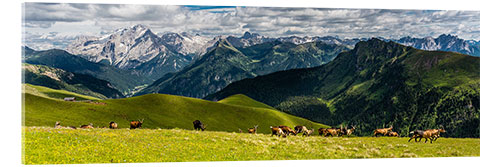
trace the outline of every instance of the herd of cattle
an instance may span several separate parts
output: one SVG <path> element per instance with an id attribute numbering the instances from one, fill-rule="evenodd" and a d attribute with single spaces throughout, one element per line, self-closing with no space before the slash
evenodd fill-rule
<path id="1" fill-rule="evenodd" d="M 293 129 L 287 126 L 281 125 L 279 126 L 271 126 L 271 136 L 276 136 L 285 138 L 290 135 L 296 136 L 297 134 L 302 133 L 302 136 L 310 136 L 314 133 L 314 129 L 309 129 L 305 126 L 297 125 Z M 436 140 L 440 137 L 440 133 L 447 132 L 443 129 L 430 129 L 426 130 L 416 130 L 410 132 L 410 139 L 407 141 L 410 142 L 414 138 L 416 143 L 418 138 L 419 143 L 424 137 L 426 144 L 429 138 L 430 142 L 431 143 Z M 355 126 L 351 126 L 350 128 L 341 126 L 340 128 L 319 128 L 317 133 L 321 136 L 328 137 L 338 136 L 337 137 L 345 136 L 349 137 L 354 131 L 356 129 Z M 393 127 L 392 126 L 388 128 L 375 129 L 372 136 L 377 137 L 380 135 L 385 136 L 395 137 L 399 137 L 399 133 L 392 131 Z M 203 131 L 206 129 L 206 125 L 196 119 L 193 123 L 194 129 Z M 130 121 L 130 129 L 141 128 L 143 123 L 144 119 L 137 121 Z M 73 126 L 65 127 L 61 126 L 60 122 L 58 120 L 55 125 L 55 128 L 59 128 L 78 129 Z M 257 132 L 258 124 L 253 127 L 248 129 L 248 133 L 256 134 Z M 118 129 L 118 123 L 111 121 L 108 128 L 113 129 Z M 92 123 L 80 126 L 81 129 L 89 129 L 94 128 Z M 238 130 L 242 133 L 244 132 L 241 129 Z"/>

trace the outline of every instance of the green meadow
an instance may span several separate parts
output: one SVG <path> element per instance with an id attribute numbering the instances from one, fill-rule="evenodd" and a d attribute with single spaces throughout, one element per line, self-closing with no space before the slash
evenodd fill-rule
<path id="1" fill-rule="evenodd" d="M 421 142 L 408 142 L 408 138 L 386 137 L 322 137 L 318 136 L 304 137 L 299 135 L 282 138 L 265 134 L 253 134 L 229 132 L 200 131 L 177 129 L 137 129 L 133 130 L 123 129 L 56 129 L 49 127 L 23 127 L 24 141 L 24 164 L 64 164 L 87 163 L 122 163 L 145 162 L 175 162 L 198 161 L 241 161 L 264 160 L 292 160 L 325 159 L 378 158 L 425 157 L 467 157 L 480 155 L 480 140 L 467 138 L 460 139 L 454 138 L 440 138 L 432 144 Z M 270 132 L 268 128 L 262 128 L 261 132 Z"/>

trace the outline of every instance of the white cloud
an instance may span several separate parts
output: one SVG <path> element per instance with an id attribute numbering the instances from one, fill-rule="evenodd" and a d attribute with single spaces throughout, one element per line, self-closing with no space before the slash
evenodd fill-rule
<path id="1" fill-rule="evenodd" d="M 323 36 L 330 35 L 350 38 L 357 37 L 379 37 L 396 38 L 404 36 L 422 37 L 431 36 L 435 37 L 444 33 L 449 33 L 465 39 L 472 39 L 479 40 L 479 11 L 457 11 L 449 10 L 443 11 L 359 9 L 272 8 L 260 7 L 196 7 L 152 5 L 60 4 L 32 3 L 25 3 L 23 27 L 30 33 L 41 33 L 56 32 L 67 35 L 88 34 L 98 35 L 103 32 L 109 32 L 116 29 L 137 24 L 148 25 L 155 32 L 187 32 L 213 36 L 220 35 L 240 35 L 246 31 L 254 32 L 273 37 L 293 35 L 304 36 Z"/>

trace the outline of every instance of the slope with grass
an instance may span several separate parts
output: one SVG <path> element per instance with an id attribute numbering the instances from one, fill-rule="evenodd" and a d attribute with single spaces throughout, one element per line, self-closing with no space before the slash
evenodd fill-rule
<path id="1" fill-rule="evenodd" d="M 55 89 L 64 90 L 77 93 L 91 96 L 103 99 L 108 98 L 118 98 L 123 97 L 123 94 L 121 93 L 114 87 L 108 82 L 104 80 L 98 79 L 90 75 L 68 72 L 64 70 L 50 67 L 42 65 L 33 65 L 24 63 L 22 67 L 23 71 L 23 83 L 27 83 L 29 84 L 43 86 Z"/>
<path id="2" fill-rule="evenodd" d="M 22 84 L 22 88 L 23 92 L 29 94 L 51 99 L 58 100 L 62 100 L 66 97 L 75 97 L 75 100 L 79 101 L 82 100 L 99 100 L 101 99 L 95 97 L 89 96 L 67 91 L 65 90 L 58 90 L 45 87 L 28 84 Z"/>
<path id="3" fill-rule="evenodd" d="M 374 129 L 393 125 L 396 131 L 404 135 L 415 129 L 430 129 L 443 127 L 447 130 L 449 137 L 479 137 L 480 58 L 453 52 L 419 50 L 392 42 L 386 42 L 375 38 L 370 40 L 357 43 L 353 50 L 341 53 L 330 63 L 318 67 L 303 69 L 296 69 L 277 72 L 249 79 L 245 79 L 232 83 L 218 92 L 204 98 L 215 101 L 236 94 L 245 94 L 251 98 L 269 105 L 285 112 L 330 125 L 337 126 L 341 124 L 348 125 L 356 125 L 363 135 L 368 135 Z"/>
<path id="4" fill-rule="evenodd" d="M 24 151 L 23 164 L 64 164 L 87 163 L 123 163 L 146 162 L 175 162 L 198 161 L 234 161 L 257 160 L 291 160 L 324 159 L 367 158 L 431 157 L 463 157 L 480 156 L 480 139 L 470 139 L 441 138 L 432 144 L 421 142 L 407 142 L 408 138 L 378 137 L 328 137 L 310 136 L 312 137 L 292 136 L 285 138 L 272 137 L 268 134 L 251 134 L 185 130 L 177 129 L 138 129 L 134 130 L 120 129 L 116 130 L 110 129 L 96 129 L 86 130 L 58 129 L 43 127 L 23 127 L 23 134 L 25 138 L 23 147 Z"/>
<path id="5" fill-rule="evenodd" d="M 216 102 L 193 98 L 179 96 L 159 94 L 153 94 L 121 99 L 101 100 L 93 102 L 69 102 L 35 95 L 31 93 L 24 93 L 24 107 L 25 111 L 24 116 L 24 126 L 51 126 L 57 121 L 61 121 L 62 126 L 78 126 L 84 124 L 93 123 L 94 126 L 103 127 L 107 126 L 110 121 L 117 122 L 120 128 L 128 128 L 130 120 L 144 119 L 143 128 L 172 128 L 193 129 L 193 120 L 201 120 L 206 126 L 208 131 L 221 131 L 236 132 L 240 129 L 245 130 L 256 125 L 266 129 L 270 126 L 285 125 L 289 126 L 302 125 L 317 128 L 327 126 L 284 113 L 242 95 L 239 95 Z M 265 133 L 271 133 L 268 131 L 262 131 Z"/>
<path id="6" fill-rule="evenodd" d="M 105 80 L 109 82 L 119 90 L 123 94 L 127 94 L 136 87 L 142 85 L 147 84 L 153 81 L 152 79 L 144 76 L 139 75 L 133 71 L 121 69 L 112 66 L 99 63 L 91 62 L 87 60 L 76 55 L 71 54 L 63 50 L 55 49 L 46 50 L 42 51 L 35 51 L 26 47 L 23 47 L 23 56 L 22 58 L 23 62 L 36 65 L 42 65 L 55 68 L 61 69 L 72 73 L 85 74 L 93 76 L 98 79 Z"/>

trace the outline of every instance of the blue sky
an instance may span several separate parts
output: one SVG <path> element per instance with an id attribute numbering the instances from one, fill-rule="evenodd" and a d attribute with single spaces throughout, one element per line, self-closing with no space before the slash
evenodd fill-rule
<path id="1" fill-rule="evenodd" d="M 116 29 L 141 24 L 148 26 L 156 33 L 171 32 L 185 32 L 209 36 L 226 35 L 235 35 L 240 36 L 246 31 L 273 37 L 294 35 L 299 36 L 338 36 L 342 38 L 374 37 L 397 38 L 406 36 L 417 37 L 425 37 L 429 36 L 436 37 L 442 34 L 449 34 L 456 35 L 461 38 L 479 40 L 480 28 L 479 11 L 437 10 L 395 10 L 373 9 L 344 9 L 308 8 L 251 7 L 231 6 L 182 6 L 146 5 L 90 4 L 24 3 L 24 19 L 23 23 L 25 43 L 35 48 L 44 49 L 54 47 L 62 47 L 78 35 L 88 35 L 97 36 L 111 32 Z M 60 45 L 52 46 L 54 42 L 50 41 L 56 41 Z"/>

